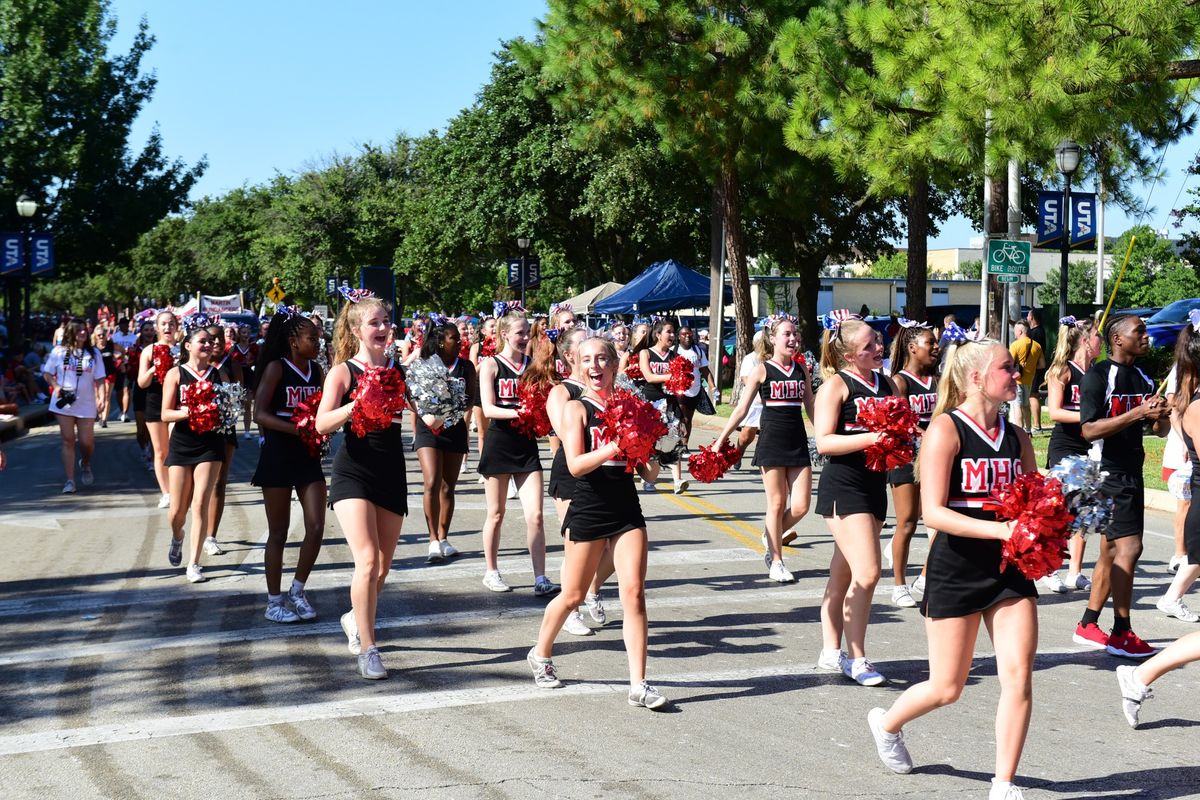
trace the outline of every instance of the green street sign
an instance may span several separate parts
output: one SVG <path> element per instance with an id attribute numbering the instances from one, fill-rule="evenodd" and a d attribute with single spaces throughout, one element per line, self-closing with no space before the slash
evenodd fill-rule
<path id="1" fill-rule="evenodd" d="M 1031 259 L 1031 243 L 1027 241 L 995 240 L 989 240 L 987 251 L 987 270 L 989 274 L 996 275 L 1023 276 L 1029 274 L 1029 267 Z"/>
<path id="2" fill-rule="evenodd" d="M 1017 283 L 1020 281 L 1021 275 L 1011 274 L 1000 274 L 995 276 L 998 283 Z"/>

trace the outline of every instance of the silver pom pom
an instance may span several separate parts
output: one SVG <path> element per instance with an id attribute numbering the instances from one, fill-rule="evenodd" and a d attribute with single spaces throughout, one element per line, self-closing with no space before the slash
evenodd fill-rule
<path id="1" fill-rule="evenodd" d="M 1113 513 L 1113 499 L 1101 494 L 1101 485 L 1107 473 L 1100 470 L 1100 464 L 1085 455 L 1073 455 L 1064 458 L 1048 471 L 1047 475 L 1062 482 L 1063 493 L 1069 510 L 1076 516 L 1072 531 L 1086 537 L 1090 533 L 1103 533 L 1111 522 Z"/>

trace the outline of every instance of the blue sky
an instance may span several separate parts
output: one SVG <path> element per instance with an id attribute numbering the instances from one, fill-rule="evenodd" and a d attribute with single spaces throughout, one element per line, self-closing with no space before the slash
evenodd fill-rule
<path id="1" fill-rule="evenodd" d="M 114 52 L 126 50 L 139 17 L 146 16 L 157 43 L 143 63 L 158 74 L 158 89 L 135 127 L 135 146 L 157 122 L 168 154 L 193 163 L 206 154 L 210 165 L 193 196 L 218 195 L 241 185 L 265 182 L 278 172 L 290 174 L 323 161 L 334 153 L 351 153 L 364 143 L 385 144 L 401 132 L 417 135 L 440 128 L 471 102 L 489 75 L 493 54 L 502 40 L 535 34 L 535 20 L 545 13 L 545 0 L 446 0 L 440 3 L 346 0 L 330 4 L 304 0 L 207 0 L 197 3 L 174 0 L 111 0 L 111 10 L 120 22 Z M 1187 202 L 1184 170 L 1200 145 L 1198 134 L 1168 148 L 1160 184 L 1139 189 L 1156 209 L 1144 221 L 1156 228 L 1166 227 L 1171 207 Z M 966 219 L 950 220 L 930 247 L 966 246 L 972 233 Z M 1116 235 L 1132 224 L 1119 209 L 1109 208 L 1106 233 Z M 1200 187 L 1200 179 L 1187 181 L 1187 187 Z"/>

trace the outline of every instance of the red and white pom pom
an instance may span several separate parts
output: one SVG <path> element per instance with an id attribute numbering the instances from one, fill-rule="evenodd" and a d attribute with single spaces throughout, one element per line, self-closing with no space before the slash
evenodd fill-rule
<path id="1" fill-rule="evenodd" d="M 667 427 L 657 409 L 644 399 L 624 390 L 616 390 L 608 398 L 602 417 L 605 440 L 617 442 L 621 458 L 626 462 L 625 472 L 632 473 L 641 465 L 648 463 L 656 454 L 655 446 L 659 439 L 667 433 Z"/>
<path id="2" fill-rule="evenodd" d="M 406 404 L 406 387 L 399 371 L 395 368 L 373 367 L 368 369 L 358 377 L 355 389 L 351 396 L 356 402 L 351 415 L 351 431 L 360 438 L 371 432 L 386 429 L 403 410 Z"/>
<path id="3" fill-rule="evenodd" d="M 735 446 L 726 440 L 707 446 L 702 446 L 699 452 L 692 455 L 688 461 L 689 474 L 700 483 L 711 483 L 723 477 L 726 473 L 742 456 L 741 451 Z"/>
<path id="4" fill-rule="evenodd" d="M 152 348 L 152 364 L 156 378 L 160 384 L 164 382 L 167 374 L 174 364 L 170 346 L 165 344 L 154 344 Z"/>
<path id="5" fill-rule="evenodd" d="M 548 415 L 546 403 L 550 386 L 545 384 L 537 384 L 527 381 L 519 381 L 517 391 L 519 403 L 517 411 L 518 417 L 512 421 L 512 426 L 522 434 L 532 439 L 537 439 L 547 436 L 553 431 Z"/>
<path id="6" fill-rule="evenodd" d="M 220 422 L 220 415 L 218 406 L 216 402 L 216 393 L 213 385 L 210 381 L 200 380 L 187 385 L 183 388 L 182 395 L 183 404 L 188 410 L 188 424 L 194 433 L 199 434 L 209 433 L 216 429 Z"/>
<path id="7" fill-rule="evenodd" d="M 690 389 L 694 381 L 694 369 L 692 363 L 686 358 L 682 356 L 675 356 L 668 364 L 669 376 L 664 385 L 665 392 L 681 396 Z"/>
<path id="8" fill-rule="evenodd" d="M 1001 572 L 1012 564 L 1028 579 L 1037 580 L 1059 570 L 1063 562 L 1074 519 L 1067 507 L 1060 481 L 1035 473 L 1023 473 L 1009 483 L 997 488 L 985 508 L 996 512 L 998 520 L 1016 520 L 1016 525 L 1010 538 L 1002 543 L 1000 567 Z"/>
<path id="9" fill-rule="evenodd" d="M 319 390 L 308 397 L 300 401 L 296 406 L 292 416 L 292 422 L 296 426 L 298 435 L 310 455 L 314 458 L 321 458 L 327 451 L 330 439 L 329 435 L 319 433 L 316 426 L 317 409 L 322 397 L 323 390 Z"/>
<path id="10" fill-rule="evenodd" d="M 628 364 L 625 370 L 625 375 L 630 379 L 634 381 L 644 381 L 645 379 L 644 375 L 641 369 L 640 364 L 637 360 L 631 359 Z"/>
<path id="11" fill-rule="evenodd" d="M 857 422 L 869 431 L 883 433 L 881 440 L 865 449 L 866 464 L 869 469 L 882 472 L 909 464 L 914 458 L 914 443 L 920 432 L 918 425 L 919 417 L 905 398 L 894 395 L 885 397 L 868 399 L 857 415 Z"/>

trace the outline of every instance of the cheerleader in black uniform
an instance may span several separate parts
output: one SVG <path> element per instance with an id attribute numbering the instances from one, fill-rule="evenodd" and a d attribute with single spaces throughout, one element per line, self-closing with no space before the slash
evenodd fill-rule
<path id="1" fill-rule="evenodd" d="M 299 404 L 321 390 L 324 376 L 317 362 L 322 343 L 320 329 L 294 307 L 278 310 L 272 318 L 258 361 L 260 374 L 255 402 L 255 421 L 264 438 L 252 484 L 262 488 L 268 531 L 264 562 L 267 590 L 266 620 L 282 623 L 314 620 L 318 615 L 305 594 L 305 585 L 320 551 L 325 524 L 327 491 L 320 457 L 313 457 L 300 439 L 291 418 Z M 290 522 L 290 505 L 293 488 L 301 505 L 305 530 L 293 580 L 286 598 L 281 591 L 283 560 Z"/>
<path id="2" fill-rule="evenodd" d="M 1006 348 L 998 342 L 986 340 L 951 346 L 939 387 L 939 403 L 922 445 L 920 460 L 922 503 L 925 520 L 939 532 L 929 552 L 926 588 L 922 603 L 929 643 L 929 678 L 905 691 L 886 712 L 881 708 L 872 709 L 867 718 L 881 758 L 891 770 L 907 774 L 913 765 L 900 732 L 906 723 L 958 699 L 967 680 L 981 621 L 992 639 L 1001 690 L 995 721 L 996 760 L 989 800 L 1020 800 L 1022 793 L 1012 784 L 1026 737 L 1032 704 L 1032 672 L 1037 643 L 1037 590 L 1012 564 L 1000 571 L 1001 543 L 1011 536 L 1015 522 L 1000 522 L 982 506 L 993 491 L 1023 472 L 1037 471 L 1035 458 L 1028 434 L 1002 419 L 999 405 L 1015 400 L 1020 372 Z"/>
<path id="3" fill-rule="evenodd" d="M 760 467 L 766 496 L 765 537 L 767 545 L 766 559 L 770 580 L 782 583 L 792 582 L 794 578 L 784 565 L 782 558 L 782 539 L 784 532 L 794 527 L 809 511 L 812 477 L 811 460 L 803 417 L 806 408 L 811 419 L 814 413 L 811 380 L 802 366 L 793 361 L 798 345 L 795 319 L 789 315 L 776 315 L 768 318 L 763 335 L 759 340 L 759 364 L 748 377 L 739 403 L 715 442 L 722 444 L 745 418 L 756 396 L 762 401 L 761 433 L 752 464 Z"/>
<path id="4" fill-rule="evenodd" d="M 937 367 L 940 361 L 941 351 L 932 329 L 907 320 L 900 320 L 901 328 L 894 341 L 891 354 L 892 377 L 898 395 L 907 398 L 911 408 L 919 415 L 919 427 L 924 431 L 928 426 L 937 398 Z M 910 464 L 887 472 L 895 508 L 896 526 L 891 542 L 891 558 L 894 581 L 891 597 L 893 604 L 911 609 L 917 605 L 905 581 L 910 547 L 920 513 L 919 484 L 916 479 L 915 464 Z M 924 585 L 924 573 L 913 585 L 920 592 Z M 931 540 L 935 534 L 930 530 Z"/>
<path id="5" fill-rule="evenodd" d="M 481 364 L 484 359 L 492 357 L 487 352 L 496 349 L 496 320 L 492 317 L 485 317 L 481 322 L 476 341 L 470 347 L 470 360 L 475 369 L 477 378 L 479 374 Z M 482 410 L 481 397 L 478 392 L 478 379 L 476 395 L 472 398 L 473 408 L 473 420 L 476 436 L 477 453 L 481 454 L 488 426 L 490 422 Z M 477 481 L 481 484 L 485 483 L 485 479 L 481 474 Z"/>
<path id="6" fill-rule="evenodd" d="M 148 470 L 153 471 L 155 467 L 153 450 L 146 418 L 146 390 L 138 384 L 142 352 L 153 345 L 155 334 L 154 323 L 149 321 L 140 323 L 137 340 L 126 350 L 126 384 L 131 387 L 130 397 L 136 432 L 136 440 Z"/>
<path id="7" fill-rule="evenodd" d="M 352 609 L 340 618 L 351 652 L 357 654 L 360 676 L 374 680 L 388 677 L 375 641 L 375 621 L 379 595 L 389 571 L 407 509 L 407 489 L 400 415 L 395 416 L 390 427 L 359 437 L 352 432 L 350 421 L 356 400 L 350 398 L 360 376 L 371 367 L 402 369 L 385 355 L 392 326 L 388 309 L 381 300 L 359 290 L 347 290 L 347 300 L 337 318 L 334 333 L 334 365 L 325 381 L 317 421 L 318 431 L 328 434 L 344 430 L 344 440 L 333 461 L 329 500 L 352 552 L 355 566 L 351 587 Z"/>
<path id="8" fill-rule="evenodd" d="M 1091 319 L 1076 320 L 1073 316 L 1061 319 L 1056 346 L 1051 365 L 1046 372 L 1047 408 L 1050 417 L 1055 423 L 1049 442 L 1046 467 L 1051 469 L 1069 455 L 1087 455 L 1092 445 L 1083 438 L 1080 420 L 1080 393 L 1083 377 L 1099 355 L 1101 348 L 1100 337 Z M 1082 574 L 1082 563 L 1085 547 L 1085 538 L 1077 533 L 1068 541 L 1069 561 L 1067 578 L 1064 582 L 1054 573 L 1043 582 L 1054 591 L 1064 592 L 1074 589 L 1088 590 L 1092 582 Z"/>
<path id="9" fill-rule="evenodd" d="M 226 440 L 225 455 L 211 503 L 209 517 L 210 529 L 204 541 L 204 551 L 206 555 L 219 556 L 225 552 L 218 542 L 217 535 L 224 511 L 229 472 L 232 461 L 237 448 L 237 437 L 236 430 L 224 431 Z M 208 329 L 213 339 L 213 349 L 212 360 L 224 383 L 241 383 L 241 370 L 228 351 L 224 327 L 218 324 L 209 325 Z"/>
<path id="10" fill-rule="evenodd" d="M 610 341 L 591 337 L 580 346 L 579 372 L 587 388 L 582 399 L 568 402 L 561 416 L 561 430 L 568 466 L 576 481 L 573 497 L 563 524 L 563 534 L 572 542 L 565 555 L 563 569 L 564 591 L 547 605 L 536 644 L 526 656 L 537 686 L 552 689 L 560 686 L 551 657 L 554 640 L 568 617 L 581 603 L 611 539 L 623 613 L 623 633 L 630 673 L 629 704 L 657 710 L 668 702 L 645 678 L 647 627 L 644 592 L 647 557 L 647 532 L 632 475 L 626 471 L 616 444 L 606 440 L 600 418 L 614 383 L 620 357 Z M 638 469 L 650 481 L 654 480 L 654 467 L 643 466 Z"/>
<path id="11" fill-rule="evenodd" d="M 527 528 L 527 543 L 535 574 L 534 593 L 539 597 L 559 592 L 559 587 L 545 577 L 545 538 L 542 513 L 543 493 L 542 475 L 537 442 L 515 429 L 510 422 L 518 416 L 518 384 L 534 377 L 528 372 L 533 360 L 525 354 L 530 338 L 530 326 L 524 312 L 513 310 L 503 315 L 497 322 L 498 346 L 503 348 L 497 355 L 482 361 L 479 376 L 481 407 L 490 421 L 478 465 L 478 472 L 485 477 L 487 515 L 482 533 L 485 553 L 486 569 L 483 581 L 485 587 L 494 592 L 512 591 L 499 574 L 498 563 L 500 529 L 505 515 L 506 494 L 510 480 L 516 484 Z M 539 368 L 547 379 L 553 368 L 551 362 Z"/>
<path id="12" fill-rule="evenodd" d="M 892 382 L 881 370 L 884 350 L 878 333 L 862 320 L 842 310 L 826 317 L 821 362 L 824 380 L 816 399 L 814 424 L 817 450 L 828 457 L 819 481 L 816 511 L 825 519 L 833 535 L 835 546 L 821 611 L 823 648 L 817 667 L 840 672 L 864 686 L 876 686 L 886 681 L 865 656 L 865 637 L 874 589 L 880 577 L 880 533 L 887 511 L 886 474 L 867 469 L 863 451 L 878 440 L 879 434 L 867 431 L 856 422 L 859 409 L 868 399 L 894 394 Z M 849 657 L 840 649 L 844 635 Z"/>
<path id="13" fill-rule="evenodd" d="M 209 512 L 225 451 L 225 436 L 219 428 L 203 434 L 194 433 L 188 421 L 188 410 L 183 397 L 184 387 L 199 381 L 207 381 L 216 385 L 221 384 L 221 376 L 211 362 L 212 336 L 207 330 L 208 320 L 202 313 L 185 319 L 185 337 L 182 343 L 181 364 L 168 372 L 163 383 L 162 423 L 174 423 L 171 430 L 166 465 L 168 469 L 170 505 L 169 518 L 173 538 L 169 552 L 170 563 L 175 567 L 181 563 L 185 519 L 190 504 L 192 513 L 191 544 L 186 572 L 187 579 L 194 584 L 206 580 L 200 564 L 205 535 L 209 528 Z"/>
<path id="14" fill-rule="evenodd" d="M 244 422 L 244 438 L 249 440 L 255 438 L 250 429 L 252 413 L 252 403 L 255 392 L 256 380 L 257 375 L 255 369 L 259 351 L 259 345 L 251 339 L 251 326 L 242 323 L 237 330 L 237 339 L 229 349 L 232 358 L 238 364 L 241 371 L 241 379 L 246 391 L 246 397 L 243 416 Z"/>
<path id="15" fill-rule="evenodd" d="M 676 326 L 672 320 L 664 318 L 656 321 L 650 329 L 648 336 L 641 339 L 634 349 L 634 355 L 637 359 L 645 382 L 642 391 L 646 399 L 651 402 L 665 401 L 669 413 L 681 419 L 679 398 L 665 391 L 664 386 L 670 376 L 669 363 L 677 354 L 674 349 Z M 687 490 L 689 482 L 682 478 L 682 469 L 678 452 L 659 455 L 659 464 L 670 468 L 673 480 L 674 494 L 682 494 Z"/>
<path id="16" fill-rule="evenodd" d="M 161 494 L 158 507 L 167 509 L 170 505 L 168 473 L 166 464 L 169 431 L 167 422 L 161 416 L 163 401 L 163 385 L 159 381 L 153 363 L 154 346 L 144 347 L 140 358 L 137 385 L 145 391 L 145 418 L 153 451 L 154 470 Z M 175 348 L 178 323 L 172 311 L 163 310 L 156 315 L 154 326 L 157 336 L 154 345 L 164 345 L 171 348 Z"/>
<path id="17" fill-rule="evenodd" d="M 467 424 L 473 409 L 473 399 L 478 391 L 475 369 L 469 361 L 460 357 L 461 341 L 459 328 L 453 323 L 445 322 L 431 327 L 419 352 L 420 360 L 439 358 L 448 370 L 449 378 L 464 386 L 468 403 L 464 418 L 449 428 L 443 428 L 440 420 L 430 415 L 416 416 L 414 443 L 424 480 L 424 510 L 429 536 L 427 563 L 435 563 L 458 555 L 458 551 L 447 539 L 455 507 L 455 488 L 463 462 L 469 450 L 469 435 Z M 435 434 L 431 426 L 438 429 Z"/>

